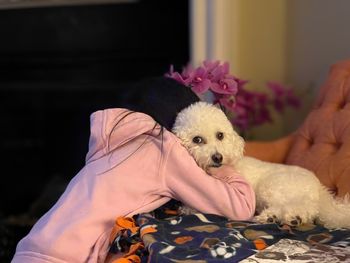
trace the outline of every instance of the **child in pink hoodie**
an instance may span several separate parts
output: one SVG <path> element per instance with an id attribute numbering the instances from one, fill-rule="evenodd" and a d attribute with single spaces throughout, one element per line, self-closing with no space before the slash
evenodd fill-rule
<path id="1" fill-rule="evenodd" d="M 212 169 L 209 175 L 199 167 L 174 134 L 169 131 L 179 111 L 198 100 L 191 90 L 171 79 L 157 78 L 143 82 L 128 99 L 129 104 L 125 105 L 128 109 L 120 108 L 97 111 L 91 115 L 91 133 L 85 167 L 71 180 L 63 194 L 57 202 L 33 227 L 29 234 L 20 241 L 12 262 L 39 263 L 50 262 L 57 263 L 70 262 L 104 262 L 108 249 L 109 236 L 115 220 L 119 216 L 129 216 L 154 210 L 173 198 L 201 212 L 217 214 L 236 220 L 248 220 L 253 216 L 255 209 L 255 197 L 252 189 L 246 180 L 227 166 Z"/>

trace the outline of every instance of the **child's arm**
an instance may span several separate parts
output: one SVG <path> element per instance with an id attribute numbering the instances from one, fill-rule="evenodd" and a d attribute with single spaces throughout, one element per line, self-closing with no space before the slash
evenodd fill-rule
<path id="1" fill-rule="evenodd" d="M 98 181 L 98 177 L 94 176 L 88 176 L 85 168 L 70 182 L 65 192 L 58 201 L 34 226 L 29 234 L 19 242 L 12 263 L 58 263 L 81 262 L 88 262 L 90 256 L 90 260 L 98 259 L 99 254 L 107 254 L 107 245 L 108 239 L 113 222 L 107 220 L 112 217 L 108 213 L 104 204 L 109 201 L 114 203 L 113 196 L 108 200 L 103 194 L 102 187 L 93 186 Z"/>
<path id="2" fill-rule="evenodd" d="M 246 220 L 251 219 L 255 211 L 255 194 L 252 188 L 245 179 L 230 166 L 223 166 L 219 168 L 211 168 L 212 177 L 198 167 L 193 158 L 189 154 L 186 149 L 179 145 L 175 144 L 173 149 L 168 156 L 166 165 L 164 171 L 165 181 L 167 186 L 170 190 L 172 197 L 201 212 L 217 214 L 236 220 Z"/>

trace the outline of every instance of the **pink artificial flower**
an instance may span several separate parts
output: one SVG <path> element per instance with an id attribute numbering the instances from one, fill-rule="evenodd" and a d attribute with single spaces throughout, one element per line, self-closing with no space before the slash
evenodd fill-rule
<path id="1" fill-rule="evenodd" d="M 229 63 L 220 64 L 220 61 L 213 61 L 205 60 L 201 66 L 195 69 L 189 65 L 183 69 L 182 73 L 175 72 L 172 65 L 166 76 L 172 78 L 189 87 L 197 94 L 202 94 L 209 91 L 214 95 L 214 103 L 220 104 L 224 110 L 231 112 L 230 117 L 233 124 L 242 132 L 246 131 L 253 126 L 261 125 L 267 122 L 272 122 L 270 111 L 270 106 L 273 106 L 278 112 L 282 112 L 286 106 L 291 106 L 296 108 L 300 106 L 300 100 L 294 94 L 292 90 L 276 82 L 268 82 L 267 87 L 272 91 L 272 97 L 268 94 L 263 92 L 249 91 L 244 87 L 248 81 L 239 78 L 229 73 L 230 70 Z"/>
<path id="2" fill-rule="evenodd" d="M 237 77 L 233 76 L 233 78 L 237 83 L 238 87 L 237 85 L 238 90 L 239 90 L 245 86 L 249 81 L 248 80 L 244 80 Z"/>
<path id="3" fill-rule="evenodd" d="M 217 82 L 221 79 L 228 77 L 227 75 L 229 75 L 229 64 L 226 62 L 221 65 L 216 65 L 216 67 L 211 69 L 207 68 L 208 74 L 210 73 L 211 75 L 211 80 L 215 82 Z"/>
<path id="4" fill-rule="evenodd" d="M 171 64 L 169 73 L 166 73 L 165 76 L 173 79 L 184 85 L 189 85 L 188 80 L 185 79 L 187 78 L 183 78 L 183 76 L 177 72 L 174 71 L 174 66 L 172 65 Z"/>
<path id="5" fill-rule="evenodd" d="M 275 98 L 273 101 L 273 105 L 276 111 L 280 112 L 281 114 L 284 111 L 285 107 L 284 101 L 280 98 Z"/>
<path id="6" fill-rule="evenodd" d="M 275 97 L 274 96 L 273 102 L 274 108 L 279 112 L 283 112 L 285 108 L 287 105 L 291 106 L 295 108 L 299 108 L 301 103 L 299 99 L 295 96 L 292 90 L 293 89 L 288 89 L 284 86 L 278 83 L 274 82 L 268 82 L 267 85 L 273 92 Z"/>
<path id="7" fill-rule="evenodd" d="M 197 68 L 197 69 L 190 73 L 191 79 L 191 86 L 193 91 L 198 94 L 202 94 L 209 90 L 209 89 L 211 85 L 211 81 L 207 78 L 207 74 L 206 70 L 202 67 Z"/>
<path id="8" fill-rule="evenodd" d="M 240 104 L 236 104 L 234 107 L 233 111 L 237 114 L 237 116 L 242 118 L 243 117 L 248 119 L 249 117 L 249 109 Z"/>
<path id="9" fill-rule="evenodd" d="M 272 118 L 271 117 L 270 112 L 266 106 L 259 108 L 254 116 L 254 125 L 261 125 L 267 122 L 272 122 Z"/>
<path id="10" fill-rule="evenodd" d="M 227 95 L 223 95 L 219 97 L 216 97 L 216 99 L 215 103 L 218 103 L 223 106 L 230 111 L 235 112 L 236 105 L 235 98 L 232 96 Z"/>
<path id="11" fill-rule="evenodd" d="M 217 82 L 212 82 L 210 89 L 211 90 L 214 92 L 221 94 L 229 94 L 234 95 L 236 94 L 238 90 L 238 86 L 237 82 L 233 79 L 227 78 L 223 78 L 225 79 L 221 79 Z"/>
<path id="12" fill-rule="evenodd" d="M 246 89 L 240 89 L 236 97 L 236 100 L 238 104 L 243 106 L 244 107 L 248 109 L 252 109 L 255 107 L 256 103 L 256 97 L 254 92 L 245 90 Z"/>
<path id="13" fill-rule="evenodd" d="M 299 98 L 294 95 L 296 94 L 294 94 L 292 89 L 288 89 L 286 93 L 286 100 L 287 104 L 295 108 L 300 108 L 301 104 L 301 102 Z"/>
<path id="14" fill-rule="evenodd" d="M 282 85 L 276 82 L 267 82 L 267 87 L 271 90 L 272 90 L 276 97 L 277 96 L 281 96 L 285 95 L 286 87 L 285 87 Z"/>
<path id="15" fill-rule="evenodd" d="M 257 102 L 261 105 L 266 105 L 270 102 L 268 102 L 268 98 L 267 94 L 262 93 L 258 93 L 257 91 L 256 96 Z"/>
<path id="16" fill-rule="evenodd" d="M 181 75 L 184 79 L 185 79 L 190 83 L 192 80 L 192 72 L 194 71 L 194 67 L 193 69 L 192 65 L 188 64 L 187 66 L 183 68 Z"/>
<path id="17" fill-rule="evenodd" d="M 219 60 L 213 61 L 206 60 L 204 61 L 203 62 L 204 68 L 205 68 L 207 72 L 211 72 L 217 67 L 220 65 L 220 61 Z"/>
<path id="18" fill-rule="evenodd" d="M 202 94 L 209 90 L 211 83 L 209 79 L 205 79 L 201 80 L 197 80 L 199 81 L 194 80 L 192 83 L 192 89 L 195 93 L 200 94 Z"/>
<path id="19" fill-rule="evenodd" d="M 259 92 L 249 91 L 243 88 L 241 88 L 238 92 L 236 96 L 236 103 L 234 111 L 236 115 L 234 123 L 239 126 L 239 128 L 242 132 L 248 129 L 253 126 L 260 125 L 266 122 L 270 122 L 272 120 L 267 106 L 269 102 L 267 95 L 263 93 Z"/>
<path id="20" fill-rule="evenodd" d="M 231 120 L 232 124 L 236 127 L 241 131 L 245 131 L 248 130 L 249 126 L 250 126 L 249 123 L 249 119 L 245 117 L 238 117 L 236 118 L 235 118 Z"/>
<path id="21" fill-rule="evenodd" d="M 216 66 L 211 72 L 211 78 L 212 84 L 210 88 L 214 93 L 225 94 L 235 95 L 237 93 L 238 89 L 238 83 L 234 76 L 229 75 L 229 64 L 226 62 L 221 65 L 216 65 Z"/>

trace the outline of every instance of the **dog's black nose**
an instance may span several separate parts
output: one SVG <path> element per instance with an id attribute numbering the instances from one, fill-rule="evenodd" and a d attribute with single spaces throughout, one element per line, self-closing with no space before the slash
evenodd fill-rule
<path id="1" fill-rule="evenodd" d="M 211 156 L 213 157 L 211 157 L 214 162 L 214 163 L 219 164 L 221 164 L 223 159 L 223 158 L 222 154 L 218 153 L 216 153 Z"/>

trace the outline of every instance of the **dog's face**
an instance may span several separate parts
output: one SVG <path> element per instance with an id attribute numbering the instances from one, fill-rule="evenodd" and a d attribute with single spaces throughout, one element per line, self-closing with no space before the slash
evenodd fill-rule
<path id="1" fill-rule="evenodd" d="M 234 165 L 236 161 L 243 157 L 244 141 L 234 130 L 230 122 L 222 111 L 213 105 L 203 102 L 198 102 L 181 111 L 178 115 L 172 130 L 177 137 L 179 137 L 183 144 L 194 158 L 199 166 L 206 170 L 210 167 L 218 167 L 223 164 L 229 164 Z"/>

